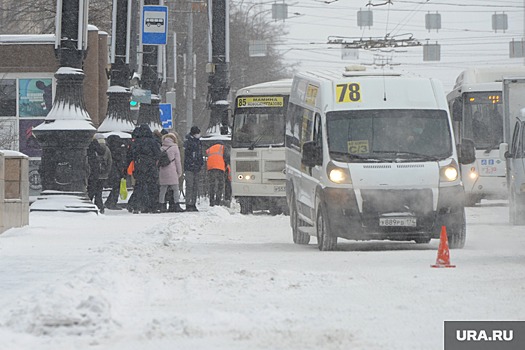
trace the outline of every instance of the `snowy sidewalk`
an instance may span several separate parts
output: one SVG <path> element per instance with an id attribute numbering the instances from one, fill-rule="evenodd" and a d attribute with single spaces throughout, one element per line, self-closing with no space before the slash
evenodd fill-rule
<path id="1" fill-rule="evenodd" d="M 338 252 L 318 252 L 314 238 L 309 246 L 300 246 L 292 244 L 288 217 L 262 214 L 243 216 L 235 209 L 202 205 L 199 213 L 131 214 L 126 211 L 108 211 L 105 215 L 66 213 L 31 213 L 29 227 L 10 230 L 0 236 L 0 341 L 4 349 L 364 349 L 442 349 L 443 320 L 520 320 L 525 314 L 525 303 L 522 297 L 525 284 L 525 241 L 521 228 L 509 226 L 506 206 L 469 207 L 467 244 L 464 250 L 451 250 L 451 258 L 457 269 L 433 269 L 438 241 L 420 245 L 406 242 L 354 242 L 341 240 Z"/>

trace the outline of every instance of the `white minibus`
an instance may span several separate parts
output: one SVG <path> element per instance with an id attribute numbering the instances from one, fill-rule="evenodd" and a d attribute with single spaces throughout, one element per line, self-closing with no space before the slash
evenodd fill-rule
<path id="1" fill-rule="evenodd" d="M 445 94 L 438 80 L 406 76 L 390 71 L 366 71 L 364 67 L 358 66 L 335 72 L 302 72 L 294 75 L 286 123 L 286 187 L 293 238 L 296 244 L 308 244 L 311 236 L 316 236 L 319 250 L 335 250 L 338 237 L 353 240 L 394 240 L 427 243 L 433 238 L 439 238 L 442 226 L 446 228 L 450 248 L 463 248 L 466 239 L 464 191 L 459 174 L 458 156 Z M 475 149 L 470 141 L 461 146 L 463 158 L 472 161 Z"/>

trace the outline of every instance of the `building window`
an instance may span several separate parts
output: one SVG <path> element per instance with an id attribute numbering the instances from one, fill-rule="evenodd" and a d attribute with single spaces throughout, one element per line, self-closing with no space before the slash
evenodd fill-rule
<path id="1" fill-rule="evenodd" d="M 17 102 L 16 89 L 16 79 L 0 79 L 0 117 L 13 117 L 17 115 L 16 106 Z"/>

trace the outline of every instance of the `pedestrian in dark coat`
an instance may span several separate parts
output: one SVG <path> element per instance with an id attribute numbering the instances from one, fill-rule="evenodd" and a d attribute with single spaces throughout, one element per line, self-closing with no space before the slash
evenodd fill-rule
<path id="1" fill-rule="evenodd" d="M 166 152 L 167 155 L 170 162 L 167 166 L 159 167 L 159 183 L 160 187 L 159 196 L 159 202 L 161 206 L 161 211 L 167 211 L 166 204 L 166 194 L 171 192 L 171 198 L 173 198 L 173 206 L 170 202 L 170 211 L 177 212 L 185 211 L 180 207 L 179 200 L 179 179 L 183 173 L 181 162 L 180 152 L 177 143 L 177 138 L 172 132 L 162 136 L 162 144 L 161 151 Z"/>
<path id="2" fill-rule="evenodd" d="M 96 134 L 89 146 L 87 150 L 88 162 L 90 169 L 90 173 L 88 177 L 88 183 L 87 190 L 89 199 L 93 201 L 101 213 L 104 213 L 104 206 L 102 198 L 102 192 L 106 181 L 107 181 L 112 164 L 112 159 L 110 150 L 105 144 L 104 138 L 102 134 Z"/>
<path id="3" fill-rule="evenodd" d="M 201 132 L 197 125 L 190 128 L 190 132 L 186 137 L 184 145 L 184 171 L 186 187 L 185 195 L 186 201 L 186 211 L 198 211 L 196 207 L 196 200 L 199 190 L 199 181 L 198 177 L 204 163 L 202 145 L 200 140 Z"/>
<path id="4" fill-rule="evenodd" d="M 120 191 L 120 183 L 122 178 L 126 178 L 127 174 L 126 172 L 128 167 L 127 152 L 130 139 L 121 138 L 119 135 L 109 135 L 106 140 L 106 144 L 111 152 L 113 162 L 106 186 L 112 189 L 105 203 L 105 207 L 109 209 L 116 210 L 122 209 L 117 206 Z"/>
<path id="5" fill-rule="evenodd" d="M 137 131 L 136 138 L 132 144 L 131 149 L 132 160 L 134 161 L 134 170 L 133 175 L 136 181 L 134 189 L 135 195 L 133 212 L 156 212 L 158 209 L 157 203 L 158 195 L 158 172 L 157 163 L 160 157 L 160 150 L 159 145 L 154 138 L 151 130 L 148 125 L 144 124 L 139 126 L 139 130 Z"/>

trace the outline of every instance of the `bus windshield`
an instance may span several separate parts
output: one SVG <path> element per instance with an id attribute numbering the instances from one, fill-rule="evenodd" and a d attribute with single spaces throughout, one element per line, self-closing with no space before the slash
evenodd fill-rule
<path id="1" fill-rule="evenodd" d="M 476 149 L 495 149 L 503 140 L 503 130 L 502 105 L 501 92 L 474 92 L 464 94 L 463 133 L 463 137 L 471 139 L 474 141 Z"/>
<path id="2" fill-rule="evenodd" d="M 286 111 L 285 107 L 277 108 L 252 108 L 236 109 L 234 116 L 232 138 L 232 147 L 237 148 L 247 147 L 249 148 L 275 146 L 284 146 L 285 115 Z"/>
<path id="3" fill-rule="evenodd" d="M 333 159 L 344 161 L 351 157 L 358 160 L 377 159 L 437 160 L 449 157 L 452 153 L 451 136 L 447 112 L 440 110 L 412 110 L 365 110 L 339 111 L 327 113 L 327 122 L 328 144 L 330 154 Z"/>

